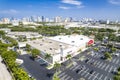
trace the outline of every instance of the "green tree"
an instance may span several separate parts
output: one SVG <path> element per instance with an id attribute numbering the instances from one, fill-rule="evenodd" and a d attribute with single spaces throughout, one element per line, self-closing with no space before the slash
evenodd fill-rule
<path id="1" fill-rule="evenodd" d="M 67 60 L 68 58 L 68 62 L 69 64 L 74 62 L 72 60 L 72 55 L 70 54 L 69 53 L 66 57 Z"/>
<path id="2" fill-rule="evenodd" d="M 98 51 L 100 49 L 98 48 L 94 48 L 95 51 Z"/>
<path id="3" fill-rule="evenodd" d="M 118 71 L 120 71 L 120 67 L 119 66 Z"/>
<path id="4" fill-rule="evenodd" d="M 61 66 L 61 64 L 56 62 L 55 62 L 53 67 L 56 73 L 57 72 L 58 72 Z"/>
<path id="5" fill-rule="evenodd" d="M 54 74 L 53 79 L 54 80 L 60 80 L 60 78 L 56 75 L 58 74 Z"/>
<path id="6" fill-rule="evenodd" d="M 111 55 L 109 54 L 111 53 L 106 52 L 104 55 L 106 59 L 112 59 Z"/>
<path id="7" fill-rule="evenodd" d="M 4 36 L 5 34 L 5 32 L 4 31 L 0 31 L 0 36 Z"/>
<path id="8" fill-rule="evenodd" d="M 51 59 L 52 58 L 51 54 L 46 53 L 48 54 L 45 55 L 45 59 L 49 62 L 51 63 L 52 62 Z"/>
<path id="9" fill-rule="evenodd" d="M 120 76 L 119 75 L 115 75 L 113 79 L 116 80 L 120 80 Z"/>
<path id="10" fill-rule="evenodd" d="M 30 52 L 31 50 L 31 46 L 27 44 L 26 45 L 27 51 Z"/>
<path id="11" fill-rule="evenodd" d="M 38 49 L 32 49 L 31 54 L 33 58 L 36 58 L 37 56 L 38 54 L 39 56 L 40 52 Z"/>

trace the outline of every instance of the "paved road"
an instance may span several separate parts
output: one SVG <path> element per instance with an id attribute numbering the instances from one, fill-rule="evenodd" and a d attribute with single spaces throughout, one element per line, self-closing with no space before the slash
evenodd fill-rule
<path id="1" fill-rule="evenodd" d="M 1 64 L 2 59 L 0 55 L 0 80 L 12 80 L 12 78 L 6 67 L 2 62 Z"/>

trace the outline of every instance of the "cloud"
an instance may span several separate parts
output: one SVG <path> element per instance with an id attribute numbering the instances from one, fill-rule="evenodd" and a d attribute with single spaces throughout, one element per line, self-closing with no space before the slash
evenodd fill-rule
<path id="1" fill-rule="evenodd" d="M 109 2 L 110 3 L 116 5 L 120 5 L 120 0 L 108 0 Z"/>
<path id="2" fill-rule="evenodd" d="M 59 6 L 60 9 L 64 9 L 65 10 L 70 9 L 70 7 L 63 6 Z"/>
<path id="3" fill-rule="evenodd" d="M 82 5 L 82 2 L 77 0 L 62 0 L 62 4 L 63 3 L 74 5 L 78 6 Z"/>
<path id="4" fill-rule="evenodd" d="M 1 14 L 15 14 L 20 13 L 16 10 L 14 9 L 10 9 L 8 10 L 4 10 L 0 11 Z"/>
<path id="5" fill-rule="evenodd" d="M 81 6 L 77 6 L 77 8 L 84 8 L 86 6 L 83 5 L 79 5 Z"/>

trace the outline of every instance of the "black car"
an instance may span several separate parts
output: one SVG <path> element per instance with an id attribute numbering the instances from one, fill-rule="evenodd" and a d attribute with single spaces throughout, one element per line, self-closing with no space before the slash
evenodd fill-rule
<path id="1" fill-rule="evenodd" d="M 78 70 L 77 68 L 76 73 L 79 73 L 80 70 L 81 72 L 82 68 L 79 69 Z"/>
<path id="2" fill-rule="evenodd" d="M 94 70 L 92 70 L 91 69 L 90 74 L 93 74 L 94 72 Z"/>
<path id="3" fill-rule="evenodd" d="M 86 58 L 85 63 L 88 63 L 89 59 L 87 59 Z"/>

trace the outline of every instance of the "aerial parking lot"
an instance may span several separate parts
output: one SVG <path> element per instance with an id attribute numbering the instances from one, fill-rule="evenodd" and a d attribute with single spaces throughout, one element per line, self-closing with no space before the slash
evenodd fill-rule
<path id="1" fill-rule="evenodd" d="M 106 50 L 107 49 L 103 46 L 98 46 L 100 47 L 98 51 L 96 51 L 92 48 L 88 49 L 88 50 L 81 53 L 80 56 L 83 57 L 84 55 L 84 60 L 80 61 L 82 60 L 78 60 L 74 61 L 77 63 L 77 65 L 73 65 L 63 71 L 61 71 L 61 73 L 59 75 L 60 79 L 63 80 L 80 80 L 80 78 L 84 78 L 86 80 L 113 80 L 113 77 L 117 72 L 118 67 L 120 67 L 120 57 L 119 55 L 115 56 L 117 55 L 113 55 L 111 60 L 106 60 L 104 59 L 104 55 L 102 51 Z M 117 50 L 118 53 L 120 50 Z M 78 57 L 77 55 L 76 57 Z M 72 59 L 74 60 L 74 58 Z"/>
<path id="2" fill-rule="evenodd" d="M 112 57 L 112 59 L 110 60 L 106 60 L 105 57 L 104 53 L 108 50 L 105 46 L 98 45 L 93 47 L 92 47 L 71 58 L 71 60 L 66 61 L 63 63 L 62 63 L 60 68 L 58 72 L 58 76 L 60 79 L 61 80 L 84 80 L 82 79 L 87 80 L 113 80 L 113 77 L 116 73 L 117 75 L 117 70 L 120 66 L 119 63 L 120 65 L 120 56 L 119 54 L 120 50 L 118 49 L 113 53 L 111 53 Z M 50 69 L 49 71 L 46 67 L 48 64 L 47 62 L 40 58 L 38 58 L 34 61 L 29 57 L 31 56 L 27 54 L 25 55 L 21 55 L 19 58 L 24 60 L 24 62 L 23 66 L 25 70 L 29 73 L 29 75 L 33 77 L 37 80 L 52 80 L 52 78 L 55 72 L 54 69 Z M 100 49 L 96 51 L 95 48 L 99 48 Z M 73 63 L 72 65 L 68 66 L 69 64 Z"/>

